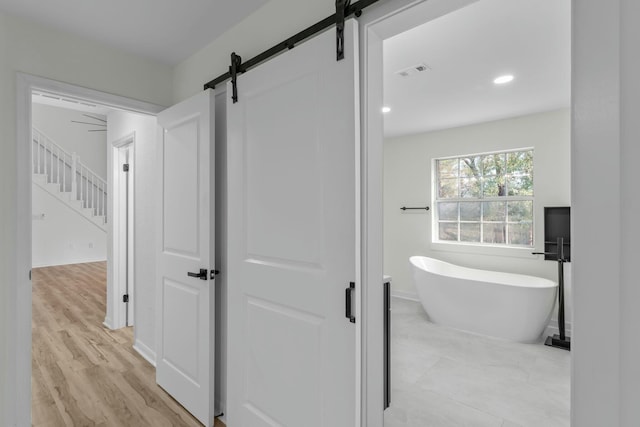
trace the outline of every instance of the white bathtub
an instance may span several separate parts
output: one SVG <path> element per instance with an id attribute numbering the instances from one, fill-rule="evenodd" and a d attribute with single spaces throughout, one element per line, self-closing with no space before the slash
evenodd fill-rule
<path id="1" fill-rule="evenodd" d="M 414 281 L 422 304 L 429 318 L 432 322 L 457 329 L 519 342 L 536 342 L 549 322 L 556 298 L 557 283 L 546 279 L 525 275 L 497 272 L 466 268 L 431 258 L 413 255 L 410 260 Z"/>

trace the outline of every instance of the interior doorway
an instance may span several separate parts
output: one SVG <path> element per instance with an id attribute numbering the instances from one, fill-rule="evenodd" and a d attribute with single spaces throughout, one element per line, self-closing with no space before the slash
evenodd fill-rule
<path id="1" fill-rule="evenodd" d="M 452 343 L 443 355 L 435 344 L 447 341 L 438 332 L 454 337 L 459 331 L 448 332 L 425 311 L 408 262 L 411 255 L 421 255 L 472 268 L 525 274 L 558 281 L 556 266 L 530 253 L 543 248 L 543 213 L 546 206 L 570 206 L 569 150 L 570 144 L 570 3 L 499 5 L 494 0 L 449 2 L 419 2 L 401 7 L 380 8 L 364 22 L 362 36 L 366 47 L 365 68 L 366 101 L 364 122 L 367 194 L 366 207 L 369 231 L 365 267 L 368 277 L 392 276 L 391 405 L 384 415 L 384 426 L 433 425 L 456 425 L 470 419 L 475 422 L 550 425 L 569 424 L 569 353 L 536 343 L 515 346 L 528 352 L 537 345 L 542 354 L 535 359 L 553 371 L 538 394 L 552 409 L 531 408 L 531 419 L 520 413 L 499 410 L 482 402 L 482 395 L 491 396 L 497 402 L 508 402 L 525 389 L 532 393 L 532 382 L 521 381 L 522 389 L 506 396 L 507 386 L 496 386 L 493 396 L 481 386 L 468 388 L 454 374 L 469 369 L 468 382 L 474 382 L 471 367 L 482 365 L 482 355 L 473 353 L 480 347 L 487 349 L 487 363 L 502 371 L 512 365 L 501 358 L 511 350 L 497 351 L 506 343 L 480 344 L 478 336 L 463 336 L 468 350 L 451 350 L 459 344 Z M 453 235 L 442 230 L 447 219 L 440 203 L 439 161 L 454 159 L 473 158 L 482 158 L 482 154 L 515 151 L 533 147 L 536 174 L 531 227 L 521 240 L 507 238 L 507 249 L 483 240 L 482 225 L 475 235 L 473 221 L 482 222 L 482 205 L 478 218 L 465 217 L 460 223 L 460 205 L 472 200 L 456 198 L 456 226 Z M 377 366 L 382 338 L 379 331 L 384 330 L 383 313 L 372 308 L 383 306 L 382 293 L 375 295 L 369 290 L 364 296 L 367 309 L 368 364 Z M 563 99 L 527 111 L 524 105 L 557 83 L 554 94 Z M 535 22 L 548 29 L 546 36 L 561 34 L 561 38 L 541 43 L 538 31 L 530 31 L 530 39 L 521 39 L 512 29 L 524 30 Z M 512 111 L 491 117 L 495 93 L 505 102 L 510 92 L 520 92 L 520 98 L 510 103 Z M 557 80 L 550 84 L 540 84 L 534 97 L 519 90 L 534 80 L 542 77 L 553 69 Z M 371 407 L 384 395 L 383 382 L 368 381 L 367 393 L 375 393 L 376 400 L 365 408 L 369 419 L 376 417 Z M 478 28 L 492 20 L 500 30 L 504 40 L 479 46 L 492 30 Z M 530 63 L 518 67 L 513 54 L 490 60 L 518 45 L 518 56 L 529 56 Z M 538 334 L 542 338 L 557 332 L 556 306 L 549 310 L 553 315 L 548 328 Z M 510 136 L 504 125 L 527 126 L 538 119 L 533 132 L 521 131 Z M 543 374 L 540 370 L 518 367 L 513 372 L 534 380 Z M 423 31 L 426 36 L 410 56 L 412 44 L 407 35 Z M 466 25 L 451 27 L 454 20 L 466 14 L 473 18 Z M 492 80 L 511 73 L 512 83 L 501 86 Z M 551 133 L 535 141 L 526 139 L 545 128 Z M 476 105 L 475 113 L 488 116 L 462 119 Z M 489 148 L 483 141 L 489 127 L 493 146 Z M 560 14 L 552 10 L 535 11 L 535 7 L 560 7 Z M 467 362 L 445 374 L 447 369 L 468 356 Z M 518 12 L 527 14 L 525 25 L 518 25 Z M 487 95 L 479 104 L 470 96 Z M 421 110 L 421 103 L 430 103 L 431 111 Z M 498 142 L 505 137 L 511 139 L 511 145 Z M 416 337 L 427 339 L 414 347 Z M 539 53 L 545 57 L 544 61 L 534 60 Z M 504 382 L 517 383 L 514 375 Z M 477 380 L 477 384 L 488 384 L 492 381 Z M 414 95 L 404 104 L 403 96 Z M 543 69 L 534 71 L 536 61 Z M 438 402 L 432 409 L 427 402 Z M 460 90 L 470 84 L 465 94 Z M 463 65 L 469 59 L 473 66 Z M 545 143 L 555 139 L 553 146 Z M 384 228 L 383 236 L 376 235 Z"/>
<path id="2" fill-rule="evenodd" d="M 10 288 L 10 298 L 15 301 L 16 328 L 9 337 L 11 351 L 8 363 L 14 375 L 10 380 L 15 386 L 16 418 L 18 424 L 30 424 L 31 398 L 32 313 L 31 250 L 32 219 L 31 214 L 32 135 L 31 124 L 32 92 L 59 94 L 71 100 L 102 105 L 111 109 L 107 118 L 107 181 L 114 187 L 115 171 L 129 162 L 129 173 L 135 172 L 134 185 L 123 177 L 124 204 L 132 204 L 131 186 L 136 209 L 122 209 L 123 229 L 127 228 L 124 219 L 133 217 L 136 242 L 145 242 L 132 245 L 135 268 L 127 268 L 126 262 L 131 256 L 124 256 L 123 270 L 134 275 L 135 328 L 124 328 L 129 312 L 115 286 L 113 239 L 108 239 L 107 286 L 106 296 L 102 293 L 106 314 L 98 328 L 110 344 L 123 340 L 124 346 L 118 346 L 113 350 L 118 353 L 112 361 L 99 351 L 103 346 L 87 337 L 90 346 L 84 350 L 99 352 L 98 359 L 83 358 L 87 363 L 98 362 L 107 366 L 88 366 L 91 371 L 108 370 L 101 381 L 95 383 L 95 389 L 85 396 L 83 392 L 92 379 L 65 391 L 72 405 L 76 396 L 84 396 L 84 411 L 96 412 L 94 402 L 101 402 L 96 421 L 114 417 L 124 424 L 133 422 L 128 414 L 134 413 L 141 423 L 162 413 L 158 423 L 165 419 L 172 425 L 195 425 L 195 419 L 157 384 L 156 360 L 162 358 L 162 353 L 157 355 L 155 349 L 163 345 L 156 342 L 156 325 L 167 309 L 156 297 L 157 250 L 161 242 L 156 242 L 161 215 L 156 200 L 160 195 L 152 191 L 158 179 L 157 160 L 164 157 L 159 148 L 171 143 L 178 150 L 183 136 L 204 136 L 204 131 L 175 133 L 165 127 L 163 139 L 158 127 L 158 115 L 171 109 L 29 75 L 17 73 L 18 156 L 18 212 L 29 213 L 19 216 L 17 232 L 26 237 L 17 244 L 16 269 L 27 273 Z M 148 404 L 118 413 L 109 402 L 115 393 L 135 407 L 137 402 L 124 397 L 134 391 Z M 186 121 L 178 120 L 175 126 L 201 122 L 211 126 L 211 139 L 213 134 L 213 117 L 211 113 L 191 114 Z M 110 235 L 114 236 L 114 191 L 107 191 L 107 222 Z M 108 363 L 140 366 L 128 375 Z M 192 361 L 191 355 L 184 346 L 170 346 L 170 350 L 181 351 Z M 47 401 L 49 409 L 66 408 L 63 403 Z M 172 324 L 175 337 L 180 335 L 179 319 Z M 126 146 L 130 140 L 134 149 L 118 151 L 117 146 Z M 85 318 L 67 309 L 68 315 L 80 321 Z M 210 276 L 194 273 L 197 282 Z M 180 230 L 172 230 L 174 238 L 181 240 Z M 185 102 L 173 107 L 184 113 Z M 118 376 L 130 385 L 113 382 Z M 40 352 L 55 364 L 48 351 Z M 207 336 L 214 327 L 206 322 Z M 213 358 L 201 358 L 204 363 L 213 363 Z M 123 239 L 130 242 L 132 233 L 128 232 Z M 115 323 L 119 318 L 124 319 L 120 327 Z M 168 172 L 179 173 L 175 168 L 167 168 Z M 205 402 L 213 407 L 213 397 Z M 206 424 L 220 423 L 212 418 Z M 67 424 L 73 420 L 63 414 Z M 205 215 L 213 224 L 215 218 Z M 190 160 L 196 152 L 189 151 Z M 181 189 L 174 185 L 178 196 Z M 66 376 L 57 376 L 62 382 Z M 213 144 L 205 144 L 208 150 Z M 123 330 L 127 336 L 120 336 Z"/>
<path id="3" fill-rule="evenodd" d="M 133 324 L 133 242 L 133 176 L 129 177 L 133 164 L 133 136 L 114 146 L 113 160 L 120 172 L 108 179 L 107 168 L 109 154 L 107 128 L 112 109 L 57 93 L 34 91 L 32 97 L 32 162 L 33 170 L 32 201 L 33 217 L 32 332 L 32 422 L 35 426 L 46 421 L 82 423 L 102 419 L 111 408 L 89 408 L 86 399 L 100 399 L 100 389 L 83 386 L 68 368 L 79 373 L 92 371 L 109 384 L 117 382 L 117 374 L 108 369 L 120 357 L 129 357 L 130 363 L 137 364 L 133 349 Z M 107 295 L 108 289 L 122 295 L 118 312 L 124 317 L 121 330 L 108 332 L 115 325 L 103 323 L 107 310 Z M 107 257 L 107 241 L 113 242 L 111 256 Z M 116 206 L 112 208 L 106 201 L 111 193 Z M 107 277 L 110 270 L 114 272 L 112 281 L 108 287 Z M 98 358 L 94 348 L 101 348 Z"/>
<path id="4" fill-rule="evenodd" d="M 135 249 L 134 242 L 135 231 L 134 210 L 135 203 L 134 198 L 134 184 L 135 176 L 134 151 L 135 135 L 133 134 L 117 141 L 112 144 L 114 164 L 113 172 L 114 192 L 113 200 L 114 204 L 113 210 L 114 214 L 113 222 L 114 272 L 114 297 L 121 296 L 120 300 L 123 305 L 121 310 L 117 310 L 118 321 L 113 323 L 118 326 L 123 325 L 127 327 L 134 326 L 135 289 L 134 260 Z"/>
<path id="5" fill-rule="evenodd" d="M 16 398 L 17 404 L 18 424 L 27 424 L 30 418 L 32 397 L 30 385 L 32 375 L 31 364 L 32 336 L 31 332 L 32 310 L 32 288 L 30 271 L 32 266 L 32 229 L 37 215 L 32 213 L 32 178 L 34 167 L 39 168 L 36 172 L 44 172 L 45 168 L 43 160 L 45 152 L 50 157 L 46 172 L 55 174 L 55 179 L 47 178 L 45 184 L 55 184 L 65 193 L 81 194 L 85 197 L 78 203 L 77 210 L 91 216 L 91 220 L 105 222 L 110 225 L 109 215 L 104 208 L 109 206 L 112 202 L 106 201 L 104 196 L 105 190 L 100 184 L 92 184 L 94 178 L 89 176 L 89 168 L 77 166 L 76 170 L 72 172 L 73 165 L 78 165 L 51 144 L 34 149 L 34 136 L 32 118 L 33 93 L 46 94 L 80 105 L 91 106 L 101 105 L 113 111 L 121 111 L 130 114 L 145 116 L 154 115 L 162 109 L 153 105 L 46 79 L 19 73 L 18 78 L 18 159 L 19 166 L 18 187 L 18 205 L 25 214 L 19 217 L 18 232 L 26 238 L 20 240 L 17 249 L 17 269 L 29 273 L 23 279 L 18 281 L 12 292 L 16 300 L 16 309 L 18 326 L 21 333 L 14 332 L 9 341 L 15 342 L 15 351 L 10 354 L 9 362 L 15 366 Z M 99 125 L 103 132 L 107 124 L 101 116 L 94 116 L 99 120 L 89 119 L 83 121 Z M 90 280 L 92 275 L 89 271 L 82 273 L 83 280 Z M 98 277 L 100 268 L 94 271 Z M 152 130 L 155 139 L 155 125 Z M 71 179 L 75 175 L 81 179 Z M 82 296 L 81 288 L 78 297 Z M 111 195 L 107 188 L 106 194 Z M 53 153 L 54 160 L 50 161 Z M 107 296 L 107 300 L 114 298 Z"/>

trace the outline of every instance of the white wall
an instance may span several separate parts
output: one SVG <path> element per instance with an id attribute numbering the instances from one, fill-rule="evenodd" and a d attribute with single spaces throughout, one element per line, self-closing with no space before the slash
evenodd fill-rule
<path id="1" fill-rule="evenodd" d="M 84 116 L 82 112 L 58 107 L 34 103 L 32 107 L 32 124 L 66 151 L 70 153 L 76 153 L 81 161 L 103 179 L 106 179 L 106 165 L 107 161 L 106 144 L 106 132 L 88 132 L 88 129 L 96 129 L 102 127 L 94 127 L 82 124 L 73 123 L 72 121 L 94 122 L 101 123 Z M 106 119 L 106 117 L 98 114 L 91 114 L 92 116 Z"/>
<path id="2" fill-rule="evenodd" d="M 0 372 L 0 423 L 4 425 L 14 425 L 17 405 L 17 396 L 23 396 L 23 390 L 16 390 L 15 370 L 7 370 L 9 358 L 13 367 L 15 359 L 16 315 L 16 284 L 27 286 L 28 270 L 17 272 L 16 251 L 18 239 L 30 239 L 30 236 L 18 236 L 16 232 L 18 221 L 17 205 L 16 156 L 16 73 L 19 71 L 94 89 L 162 105 L 170 105 L 172 97 L 172 70 L 170 66 L 145 59 L 107 47 L 86 38 L 74 36 L 0 13 L 0 144 L 2 151 L 0 158 Z M 31 212 L 20 211 L 20 216 L 30 218 Z"/>
<path id="3" fill-rule="evenodd" d="M 432 245 L 432 219 L 436 212 L 404 213 L 399 208 L 403 206 L 431 206 L 432 173 L 431 166 L 434 158 L 530 147 L 534 147 L 534 190 L 535 194 L 534 211 L 534 239 L 537 251 L 543 250 L 544 232 L 544 206 L 570 206 L 570 111 L 566 109 L 415 135 L 401 137 L 385 140 L 384 149 L 384 273 L 393 277 L 393 293 L 417 299 L 417 293 L 410 272 L 408 258 L 413 255 L 425 255 L 464 266 L 492 270 L 534 275 L 557 281 L 557 263 L 543 260 L 540 256 L 531 255 L 532 250 L 491 250 L 459 245 L 447 250 L 447 245 Z M 567 264 L 565 275 L 567 289 L 567 302 L 571 300 L 570 272 L 571 265 Z M 571 306 L 567 304 L 566 319 L 571 320 Z"/>
<path id="4" fill-rule="evenodd" d="M 637 178 L 640 132 L 638 116 L 640 112 L 640 90 L 637 79 L 640 66 L 640 58 L 637 53 L 639 6 L 636 0 L 582 0 L 573 2 L 573 131 L 572 143 L 573 181 L 572 198 L 574 210 L 574 318 L 572 377 L 572 421 L 574 427 L 611 426 L 631 427 L 640 425 L 640 335 L 637 328 L 640 323 L 638 273 L 640 230 L 640 196 Z"/>
<path id="5" fill-rule="evenodd" d="M 640 286 L 638 286 L 638 260 L 640 260 L 640 227 L 637 222 L 640 217 L 640 188 L 637 176 L 637 161 L 640 157 L 640 121 L 638 117 L 640 110 L 640 58 L 638 54 L 637 43 L 640 38 L 640 27 L 637 22 L 640 17 L 640 2 L 631 0 L 622 1 L 621 10 L 621 62 L 620 69 L 621 81 L 620 85 L 621 107 L 621 154 L 620 158 L 621 180 L 621 242 L 621 276 L 622 288 L 620 297 L 621 305 L 620 309 L 621 347 L 620 364 L 621 426 L 630 427 L 640 425 L 640 363 L 640 335 L 637 330 L 640 323 L 640 310 L 637 305 L 640 300 Z"/>
<path id="6" fill-rule="evenodd" d="M 134 133 L 134 156 L 130 170 L 134 175 L 133 219 L 134 239 L 134 293 L 133 298 L 135 317 L 134 331 L 135 335 L 134 345 L 150 360 L 155 361 L 155 315 L 156 295 L 155 291 L 156 251 L 156 221 L 158 217 L 158 207 L 156 201 L 157 163 L 157 121 L 155 117 L 117 111 L 108 114 L 108 146 L 107 154 L 108 172 L 108 183 L 114 182 L 113 176 L 117 168 L 117 162 L 114 158 L 113 143 L 123 139 Z M 113 296 L 114 277 L 117 277 L 110 265 L 107 274 L 107 305 L 106 324 L 113 318 L 116 311 L 115 304 L 125 305 L 119 299 L 114 301 Z M 114 201 L 113 192 L 109 192 L 107 204 L 110 217 L 113 218 Z M 108 261 L 113 260 L 113 241 L 109 240 L 107 246 Z M 110 221 L 110 236 L 115 234 L 113 227 L 114 221 Z"/>
<path id="7" fill-rule="evenodd" d="M 34 217 L 32 230 L 33 234 L 32 242 L 33 252 L 32 263 L 33 267 L 39 267 L 80 263 L 102 261 L 106 261 L 106 233 L 94 223 L 72 209 L 62 201 L 36 184 L 32 184 L 32 205 Z"/>

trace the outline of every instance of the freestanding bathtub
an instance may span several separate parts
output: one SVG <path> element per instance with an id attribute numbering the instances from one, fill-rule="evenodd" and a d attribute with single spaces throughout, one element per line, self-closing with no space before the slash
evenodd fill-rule
<path id="1" fill-rule="evenodd" d="M 508 340 L 528 343 L 537 341 L 549 322 L 556 298 L 557 282 L 532 276 L 474 269 L 459 266 L 428 257 L 412 256 L 410 260 L 414 281 L 422 304 L 429 318 L 432 322 L 457 329 Z"/>

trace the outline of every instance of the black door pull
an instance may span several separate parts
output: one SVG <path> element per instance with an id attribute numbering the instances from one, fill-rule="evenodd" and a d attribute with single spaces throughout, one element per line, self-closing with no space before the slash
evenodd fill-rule
<path id="1" fill-rule="evenodd" d="M 352 295 L 355 290 L 355 283 L 351 281 L 349 287 L 345 291 L 345 317 L 348 318 L 351 323 L 356 323 L 356 317 L 352 313 Z"/>
<path id="2" fill-rule="evenodd" d="M 202 280 L 208 280 L 208 273 L 207 269 L 200 269 L 199 273 L 188 272 L 188 276 L 191 277 L 199 278 Z"/>

